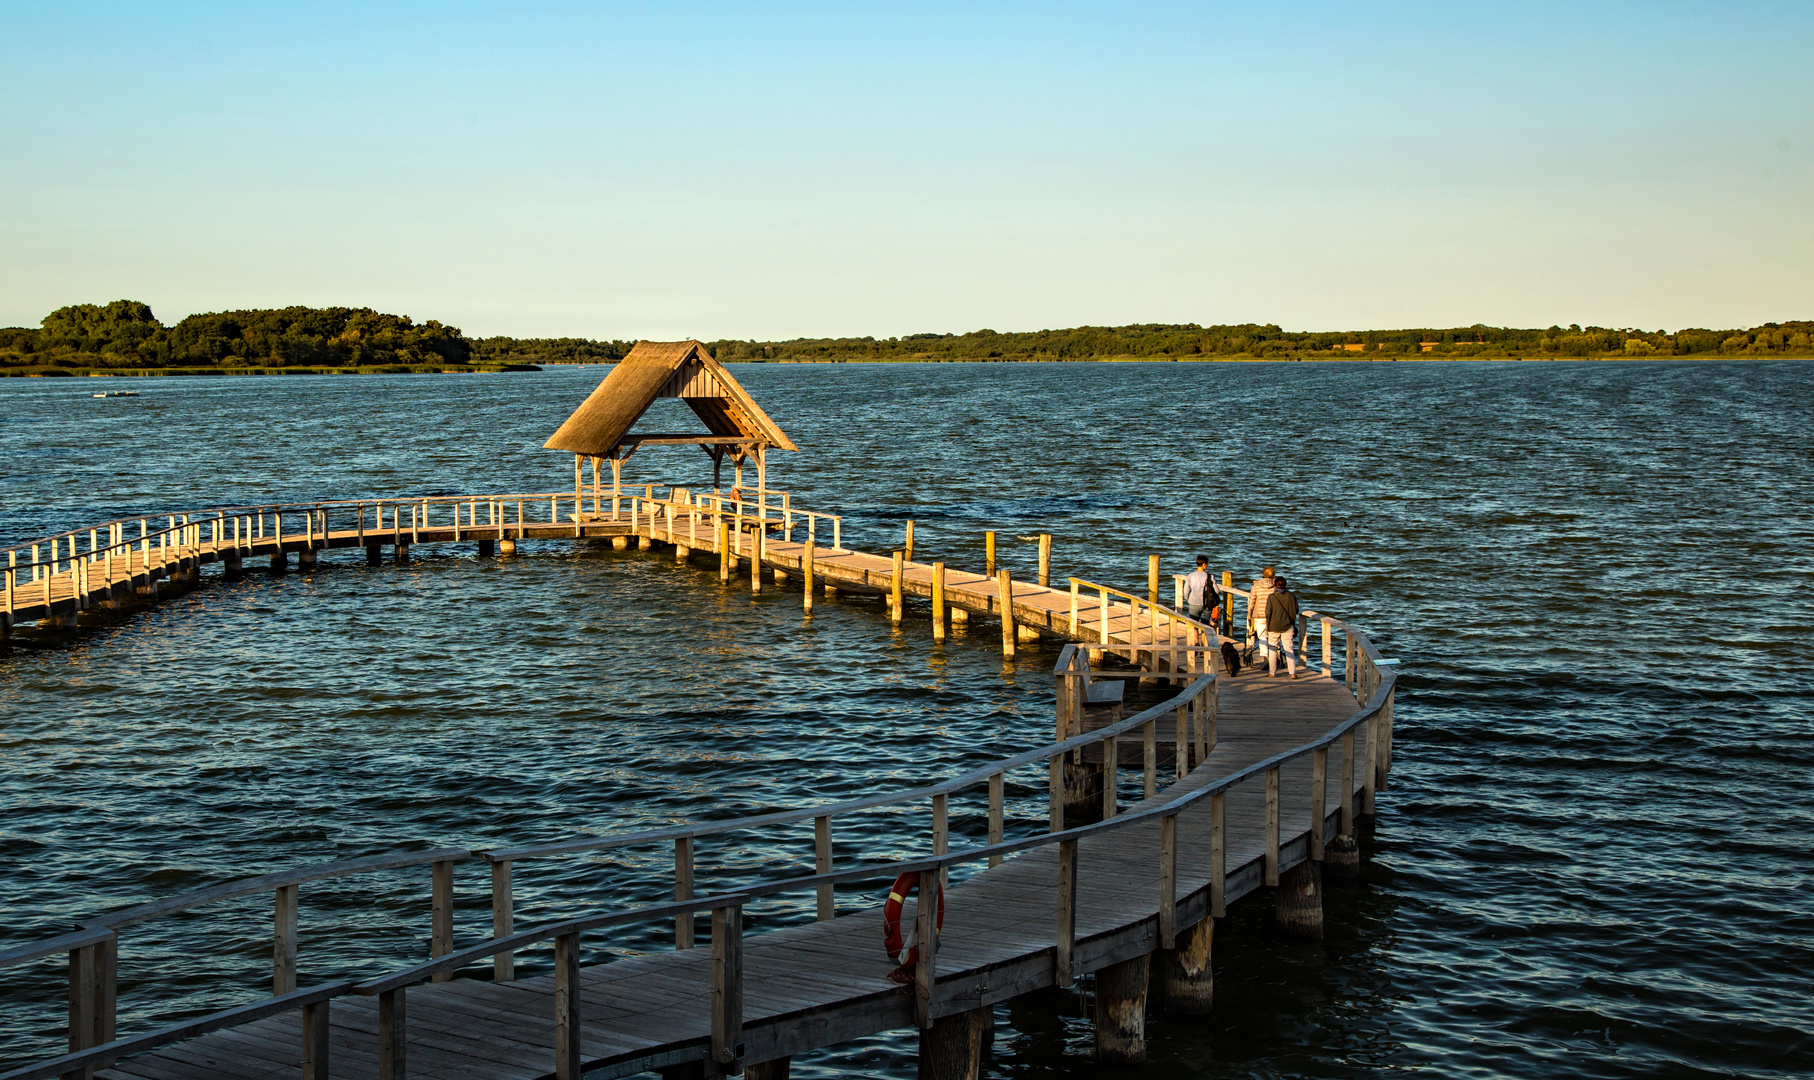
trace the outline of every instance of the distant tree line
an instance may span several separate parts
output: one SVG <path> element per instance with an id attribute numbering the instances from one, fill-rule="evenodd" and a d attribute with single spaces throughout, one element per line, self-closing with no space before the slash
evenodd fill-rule
<path id="1" fill-rule="evenodd" d="M 433 320 L 418 325 L 406 316 L 383 314 L 370 309 L 289 307 L 281 309 L 237 311 L 192 315 L 167 328 L 144 302 L 122 300 L 103 305 L 81 304 L 60 308 L 44 318 L 39 329 L 0 328 L 0 365 L 119 368 L 297 366 L 378 366 L 420 364 L 465 364 L 472 359 L 473 346 L 458 329 Z"/>
<path id="2" fill-rule="evenodd" d="M 598 341 L 580 338 L 541 338 L 521 339 L 506 337 L 491 337 L 473 340 L 475 359 L 511 363 L 608 363 L 622 358 L 636 342 L 632 341 Z"/>
<path id="3" fill-rule="evenodd" d="M 1288 332 L 1273 324 L 1218 325 L 1214 326 L 1151 324 L 1010 333 L 983 330 L 962 334 L 918 334 L 895 338 L 798 339 L 779 342 L 725 340 L 709 343 L 715 356 L 722 361 L 841 360 L 1064 361 L 1114 358 L 1183 359 L 1206 357 L 1292 357 L 1441 355 L 1453 357 L 1767 355 L 1814 356 L 1814 322 L 1770 323 L 1746 330 L 1683 329 L 1674 333 L 1578 326 L 1523 329 L 1484 327 L 1333 332 Z"/>
<path id="4" fill-rule="evenodd" d="M 1013 333 L 917 334 L 901 337 L 800 339 L 776 342 L 723 340 L 707 343 L 721 361 L 1058 361 L 1118 358 L 1187 359 L 1210 357 L 1302 358 L 1415 356 L 1476 357 L 1814 356 L 1814 322 L 1796 321 L 1729 330 L 1685 329 L 1672 333 L 1573 325 L 1534 329 L 1485 327 L 1306 333 L 1285 331 L 1276 325 L 1147 324 Z M 456 327 L 363 309 L 286 307 L 194 315 L 166 328 L 143 302 L 122 300 L 103 305 L 81 304 L 60 308 L 44 318 L 39 328 L 0 328 L 0 366 L 121 368 L 271 366 L 371 366 L 485 363 L 606 363 L 622 358 L 635 342 L 576 338 L 468 338 Z"/>

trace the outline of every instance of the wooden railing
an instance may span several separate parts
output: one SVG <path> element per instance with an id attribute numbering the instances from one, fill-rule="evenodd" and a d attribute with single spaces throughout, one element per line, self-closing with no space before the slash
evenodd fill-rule
<path id="1" fill-rule="evenodd" d="M 74 598 L 76 611 L 85 609 L 94 596 L 200 556 L 235 559 L 256 552 L 325 547 L 329 535 L 353 534 L 356 544 L 420 544 L 423 530 L 437 530 L 454 541 L 521 539 L 530 526 L 583 533 L 585 525 L 604 520 L 602 507 L 613 496 L 597 490 L 577 495 L 571 492 L 409 497 L 396 499 L 336 500 L 229 507 L 160 516 L 117 519 L 0 550 L 0 610 L 9 626 L 18 610 Z M 790 492 L 774 490 L 735 496 L 695 493 L 680 485 L 639 485 L 644 494 L 627 496 L 634 512 L 651 513 L 646 507 L 664 507 L 671 523 L 682 505 L 695 520 L 710 506 L 714 522 L 728 518 L 740 522 L 733 542 L 741 554 L 744 525 L 765 532 L 772 524 L 789 537 L 799 519 L 812 537 L 822 522 L 830 522 L 834 547 L 841 546 L 842 517 L 793 507 Z"/>
<path id="2" fill-rule="evenodd" d="M 1394 662 L 1380 659 L 1365 633 L 1327 614 L 1305 612 L 1323 625 L 1324 669 L 1330 673 L 1333 630 L 1343 631 L 1346 680 L 1359 710 L 1327 735 L 1171 800 L 1122 813 L 1118 803 L 1119 740 L 1138 730 L 1144 751 L 1143 790 L 1149 803 L 1158 792 L 1156 725 L 1169 712 L 1175 717 L 1176 776 L 1215 749 L 1219 680 L 1214 629 L 1133 594 L 1072 578 L 1072 633 L 1085 589 L 1102 617 L 1097 641 L 1065 647 L 1055 670 L 1058 709 L 1055 742 L 922 788 L 728 821 L 524 847 L 401 852 L 286 870 L 165 898 L 91 920 L 83 929 L 0 952 L 0 969 L 66 955 L 69 975 L 70 1054 L 0 1074 L 0 1080 L 89 1075 L 116 1057 L 294 1009 L 303 1010 L 304 1077 L 327 1078 L 326 1016 L 331 999 L 351 992 L 379 997 L 383 1074 L 403 1076 L 404 989 L 421 981 L 448 979 L 458 967 L 489 957 L 496 981 L 513 979 L 517 949 L 555 941 L 558 1074 L 578 1076 L 578 937 L 586 932 L 674 918 L 676 948 L 693 948 L 695 914 L 711 912 L 713 929 L 713 1060 L 728 1065 L 739 1057 L 742 908 L 754 899 L 795 891 L 815 892 L 819 920 L 833 917 L 837 886 L 899 873 L 922 873 L 922 897 L 933 895 L 951 868 L 976 863 L 997 866 L 1006 855 L 1051 843 L 1059 847 L 1055 940 L 1060 984 L 1069 984 L 1074 941 L 1077 840 L 1157 816 L 1161 824 L 1159 912 L 1163 945 L 1172 946 L 1177 813 L 1202 798 L 1211 798 L 1211 908 L 1222 915 L 1225 881 L 1222 800 L 1236 785 L 1263 777 L 1268 805 L 1265 881 L 1277 882 L 1279 768 L 1308 754 L 1314 758 L 1311 857 L 1322 857 L 1328 749 L 1340 741 L 1342 776 L 1353 776 L 1356 731 L 1364 726 L 1367 763 L 1360 790 L 1340 792 L 1340 829 L 1351 832 L 1354 795 L 1368 814 L 1390 767 Z M 274 894 L 272 998 L 125 1039 L 114 1037 L 119 930 L 136 923 L 263 890 Z M 431 960 L 379 979 L 297 989 L 296 927 L 301 883 L 431 864 Z M 197 520 L 174 515 L 166 528 L 124 540 L 146 551 L 287 537 L 282 515 L 303 519 L 302 541 L 327 533 L 334 515 L 351 512 L 362 541 L 371 506 L 371 535 L 402 543 L 404 506 L 417 532 L 438 508 L 448 509 L 467 538 L 504 537 L 527 521 L 525 508 L 549 499 L 548 523 L 561 524 L 561 494 L 346 501 L 223 509 Z M 600 911 L 518 932 L 515 928 L 513 864 L 529 860 L 672 843 L 674 902 L 626 911 Z M 696 896 L 694 857 L 697 839 L 802 822 L 813 820 L 814 874 L 725 893 Z M 931 803 L 930 858 L 836 869 L 832 852 L 833 821 L 842 815 L 915 802 Z M 811 537 L 819 518 L 829 519 L 838 545 L 840 518 L 795 509 L 785 492 L 750 500 L 671 488 L 659 499 L 649 484 L 632 499 L 631 514 L 701 516 L 754 520 L 755 536 L 765 536 L 771 524 L 789 534 L 801 516 Z M 1164 659 L 1171 681 L 1191 683 L 1170 700 L 1098 730 L 1082 732 L 1084 689 L 1088 679 L 1153 674 Z M 454 947 L 453 866 L 476 858 L 490 864 L 492 938 L 463 950 Z M 1048 769 L 1048 832 L 1014 841 L 1004 840 L 1006 774 L 1042 761 Z M 1104 771 L 1102 823 L 1064 829 L 1064 762 L 1100 746 Z M 956 853 L 948 851 L 950 796 L 980 786 L 987 790 L 988 844 Z M 79 564 L 107 561 L 120 543 L 121 520 L 91 530 L 89 552 L 74 551 L 75 531 L 51 539 Z M 931 945 L 924 945 L 916 974 L 916 1015 L 927 1024 L 937 964 Z M 1089 653 L 1147 654 L 1149 672 L 1090 671 Z M 1110 641 L 1111 598 L 1125 606 L 1126 641 Z M 97 547 L 100 529 L 109 528 L 109 546 Z M 928 925 L 918 941 L 935 941 Z M 571 521 L 585 513 L 576 501 Z"/>

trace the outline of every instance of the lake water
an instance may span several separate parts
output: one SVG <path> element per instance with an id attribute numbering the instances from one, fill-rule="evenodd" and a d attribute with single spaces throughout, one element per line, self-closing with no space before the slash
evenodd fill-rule
<path id="1" fill-rule="evenodd" d="M 1140 587 L 1149 551 L 1176 571 L 1199 551 L 1243 578 L 1276 561 L 1307 603 L 1364 624 L 1403 665 L 1393 781 L 1361 883 L 1330 892 L 1324 942 L 1278 940 L 1263 898 L 1236 904 L 1217 936 L 1217 1014 L 1152 1018 L 1149 1063 L 1127 1076 L 1784 1077 L 1814 1073 L 1811 585 L 1814 581 L 1814 365 L 1785 363 L 1220 364 L 739 366 L 735 373 L 802 448 L 770 469 L 799 505 L 844 512 L 847 544 L 885 551 L 914 517 L 917 551 L 979 567 L 983 529 L 1000 530 L 1009 567 L 1031 571 L 1034 531 L 1055 534 L 1054 573 Z M 719 586 L 714 570 L 674 567 L 670 557 L 543 542 L 512 561 L 429 547 L 403 569 L 335 552 L 317 573 L 212 585 L 57 648 L 14 650 L 0 677 L 0 948 L 56 931 L 109 908 L 243 875 L 408 846 L 501 846 L 748 813 L 923 782 L 1043 741 L 1050 729 L 1052 652 L 1035 646 L 1005 671 L 991 626 L 933 648 L 923 615 L 893 630 L 874 600 L 836 599 L 803 620 L 797 592 Z M 0 380 L 0 544 L 127 514 L 311 498 L 562 489 L 571 460 L 539 445 L 603 374 L 596 368 L 509 375 L 141 380 L 139 398 L 94 400 L 86 380 Z M 122 944 L 122 1032 L 246 1000 L 269 987 L 269 897 L 129 929 Z M 427 871 L 303 887 L 302 982 L 382 969 L 425 956 Z M 1094 1076 L 1086 997 L 1076 993 L 1000 1008 L 995 1077 Z M 665 852 L 521 868 L 519 925 L 590 898 L 629 903 L 662 895 Z M 46 963 L 0 973 L 0 1062 L 52 1052 L 61 1036 L 61 973 Z M 810 827 L 791 835 L 702 843 L 700 875 L 709 884 L 811 865 Z M 796 1058 L 797 1077 L 914 1076 L 915 1035 L 901 1031 Z M 878 815 L 839 836 L 872 858 L 925 851 L 923 815 Z M 704 455 L 676 448 L 637 455 L 627 479 L 709 483 Z M 482 866 L 459 869 L 462 936 L 488 933 Z M 1043 786 L 1030 774 L 1010 807 L 1027 829 L 1043 819 Z M 663 927 L 593 942 L 594 953 L 661 947 Z M 980 833 L 980 798 L 953 806 L 959 837 Z M 804 916 L 793 901 L 766 909 L 757 926 Z"/>

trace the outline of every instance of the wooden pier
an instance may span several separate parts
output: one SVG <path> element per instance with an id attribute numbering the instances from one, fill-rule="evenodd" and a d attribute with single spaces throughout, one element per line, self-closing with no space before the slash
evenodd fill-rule
<path id="1" fill-rule="evenodd" d="M 575 541 L 668 550 L 753 590 L 799 589 L 806 613 L 829 592 L 880 593 L 898 624 L 909 602 L 931 601 L 934 639 L 954 620 L 998 621 L 1004 658 L 1032 635 L 1064 642 L 1054 672 L 1054 727 L 1027 736 L 1030 749 L 918 788 L 728 821 L 522 847 L 417 851 L 279 871 L 92 917 L 80 930 L 0 952 L 0 968 L 44 961 L 67 965 L 70 1053 L 0 1072 L 0 1080 L 103 1076 L 111 1080 L 214 1080 L 448 1077 L 529 1080 L 633 1075 L 786 1077 L 791 1056 L 888 1029 L 918 1028 L 922 1077 L 975 1078 L 985 1062 L 996 1003 L 1094 977 L 1097 1057 L 1106 1062 L 1141 1061 L 1148 1008 L 1200 1014 L 1213 1006 L 1213 924 L 1238 899 L 1269 891 L 1287 932 L 1321 935 L 1323 876 L 1356 873 L 1359 841 L 1390 771 L 1395 671 L 1363 631 L 1328 613 L 1303 612 L 1298 640 L 1321 661 L 1297 681 L 1223 671 L 1218 648 L 1232 638 L 1162 602 L 1156 559 L 1143 596 L 1077 578 L 1051 583 L 1047 540 L 1034 581 L 1016 581 L 988 555 L 980 572 L 914 560 L 912 523 L 886 555 L 844 547 L 841 517 L 796 506 L 787 492 L 623 486 L 614 442 L 612 487 L 578 478 L 574 491 L 241 507 L 111 522 L 8 551 L 3 626 L 30 621 L 59 629 L 222 563 L 230 577 L 260 559 L 277 572 L 331 549 L 363 548 L 373 564 L 423 545 L 477 545 L 480 554 L 511 554 L 522 541 Z M 242 1007 L 131 1036 L 115 1031 L 116 972 L 132 926 L 217 901 L 261 893 L 273 897 L 271 993 Z M 314 881 L 429 866 L 430 955 L 417 965 L 299 989 L 296 932 L 300 887 Z M 671 902 L 626 908 L 601 902 L 534 927 L 516 927 L 512 881 L 518 864 L 632 849 L 672 851 Z M 812 822 L 812 873 L 723 888 L 695 877 L 697 845 L 737 834 L 769 835 Z M 890 805 L 928 810 L 920 858 L 891 862 L 833 850 L 841 818 Z M 673 923 L 674 949 L 582 966 L 581 939 L 656 921 Z M 454 868 L 467 862 L 487 866 L 492 915 L 484 937 L 454 926 Z M 911 891 L 902 918 L 918 945 L 911 965 L 883 953 L 879 893 L 852 894 L 890 880 Z M 813 897 L 815 921 L 745 936 L 744 911 L 776 896 Z M 952 851 L 948 824 L 955 799 L 987 806 L 988 843 Z M 1004 792 L 1011 776 L 1049 791 L 1043 827 L 1007 819 Z M 1119 686 L 1131 678 L 1171 686 L 1167 700 L 1127 716 Z M 517 953 L 552 946 L 554 974 L 517 978 Z M 712 374 L 687 351 L 664 384 L 683 389 Z"/>

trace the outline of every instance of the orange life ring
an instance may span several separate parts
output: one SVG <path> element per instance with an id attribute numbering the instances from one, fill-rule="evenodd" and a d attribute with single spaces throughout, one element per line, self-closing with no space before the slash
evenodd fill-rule
<path id="1" fill-rule="evenodd" d="M 904 939 L 901 925 L 904 900 L 907 894 L 917 889 L 920 875 L 916 870 L 899 875 L 891 888 L 883 913 L 883 928 L 885 948 L 890 958 L 904 969 L 913 969 L 917 960 L 917 927 L 910 927 L 907 935 Z M 945 912 L 945 900 L 942 888 L 937 888 L 935 935 L 941 931 Z"/>

